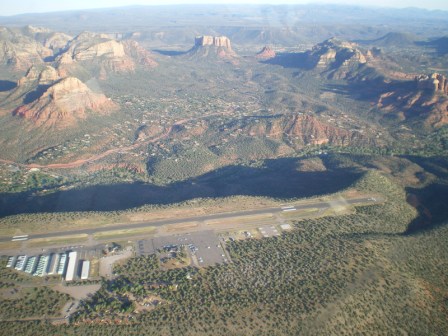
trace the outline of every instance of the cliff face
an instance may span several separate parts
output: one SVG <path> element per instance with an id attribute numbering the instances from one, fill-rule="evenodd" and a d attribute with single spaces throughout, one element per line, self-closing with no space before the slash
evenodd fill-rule
<path id="1" fill-rule="evenodd" d="M 73 43 L 70 48 L 69 51 L 74 61 L 81 61 L 93 59 L 104 56 L 107 58 L 119 58 L 125 56 L 124 48 L 122 44 L 114 40 L 108 40 L 91 43 L 87 40 L 78 39 L 79 43 Z"/>
<path id="2" fill-rule="evenodd" d="M 148 67 L 153 67 L 158 64 L 153 60 L 151 53 L 143 48 L 136 41 L 117 41 L 112 39 L 108 36 L 103 34 L 97 34 L 85 32 L 77 36 L 76 38 L 69 42 L 67 51 L 62 54 L 58 57 L 57 62 L 61 68 L 66 73 L 70 73 L 70 68 L 74 66 L 73 63 L 82 63 L 96 64 L 101 71 L 101 78 L 104 79 L 109 71 L 116 72 L 133 72 L 138 64 Z"/>
<path id="3" fill-rule="evenodd" d="M 130 57 L 137 63 L 146 66 L 150 67 L 154 67 L 158 65 L 156 61 L 153 59 L 153 55 L 148 51 L 137 43 L 136 41 L 128 40 L 126 41 L 121 42 L 123 46 L 125 53 L 128 57 Z"/>
<path id="4" fill-rule="evenodd" d="M 314 46 L 312 50 L 306 52 L 306 63 L 309 68 L 315 68 L 325 70 L 329 72 L 329 77 L 337 79 L 345 79 L 350 71 L 359 66 L 367 63 L 367 57 L 357 48 L 356 44 L 342 41 L 332 38 Z"/>
<path id="5" fill-rule="evenodd" d="M 439 127 L 448 124 L 448 83 L 446 77 L 437 73 L 429 75 L 419 75 L 415 77 L 414 81 L 408 82 L 411 85 L 403 86 L 398 86 L 393 90 L 383 93 L 379 98 L 377 106 L 385 113 L 394 113 L 398 119 L 403 121 L 408 120 L 416 120 L 420 119 L 425 127 Z"/>
<path id="6" fill-rule="evenodd" d="M 429 75 L 420 75 L 415 77 L 416 84 L 418 89 L 425 90 L 429 90 L 435 93 L 438 92 L 447 95 L 448 93 L 448 83 L 447 78 L 443 75 L 436 73 Z"/>
<path id="7" fill-rule="evenodd" d="M 207 58 L 209 59 L 214 58 L 228 60 L 235 64 L 236 53 L 232 50 L 230 41 L 227 37 L 223 36 L 213 37 L 215 36 L 197 36 L 195 39 L 195 46 L 186 54 L 191 58 L 199 57 L 200 59 Z"/>
<path id="8" fill-rule="evenodd" d="M 249 124 L 245 128 L 246 133 L 253 136 L 261 136 L 266 135 L 273 139 L 281 140 L 286 135 L 295 139 L 296 146 L 300 147 L 304 145 L 311 144 L 315 145 L 328 144 L 341 146 L 366 144 L 371 141 L 358 132 L 346 130 L 342 128 L 335 127 L 325 123 L 310 115 L 286 115 L 276 118 L 271 118 L 267 120 Z"/>
<path id="9" fill-rule="evenodd" d="M 47 85 L 51 84 L 61 78 L 60 77 L 56 69 L 50 66 L 46 66 L 42 68 L 36 66 L 32 66 L 27 72 L 25 76 L 18 80 L 18 87 L 22 87 L 30 84 L 33 85 Z"/>
<path id="10" fill-rule="evenodd" d="M 232 50 L 230 41 L 227 37 L 223 36 L 197 36 L 195 39 L 195 46 L 198 47 L 208 46 L 223 47 L 228 49 L 229 51 Z"/>
<path id="11" fill-rule="evenodd" d="M 72 40 L 72 37 L 66 34 L 62 33 L 53 33 L 47 36 L 46 36 L 42 43 L 46 47 L 52 50 L 60 50 L 65 48 L 70 40 Z"/>
<path id="12" fill-rule="evenodd" d="M 64 33 L 54 32 L 48 29 L 40 27 L 36 27 L 28 25 L 20 30 L 21 33 L 26 36 L 29 37 L 43 45 L 45 47 L 57 52 L 62 49 L 66 47 L 69 41 L 74 38 Z"/>
<path id="13" fill-rule="evenodd" d="M 64 128 L 75 125 L 78 119 L 86 119 L 89 111 L 105 114 L 116 108 L 115 104 L 102 94 L 92 92 L 86 85 L 76 78 L 72 77 L 68 77 L 57 81 L 46 89 L 40 97 L 29 103 L 21 106 L 14 110 L 13 115 L 19 116 L 32 121 L 37 126 L 45 125 L 60 128 Z"/>

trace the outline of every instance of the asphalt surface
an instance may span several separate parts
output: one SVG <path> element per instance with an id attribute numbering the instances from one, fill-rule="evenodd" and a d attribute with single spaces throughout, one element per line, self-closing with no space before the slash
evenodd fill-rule
<path id="1" fill-rule="evenodd" d="M 281 213 L 286 211 L 297 210 L 297 211 L 309 209 L 327 209 L 340 203 L 341 205 L 345 204 L 370 203 L 370 204 L 383 202 L 383 200 L 370 197 L 363 197 L 361 198 L 334 200 L 329 202 L 325 201 L 303 204 L 289 204 L 282 207 L 275 207 L 253 210 L 242 211 L 227 213 L 215 214 L 192 217 L 154 221 L 149 221 L 119 225 L 107 227 L 102 227 L 87 229 L 80 229 L 57 232 L 48 232 L 37 234 L 30 234 L 26 237 L 29 239 L 44 238 L 51 238 L 79 234 L 93 234 L 99 232 L 103 232 L 127 229 L 132 229 L 143 228 L 151 226 L 159 226 L 184 223 L 190 221 L 201 221 L 225 219 L 236 217 L 274 213 Z M 11 241 L 14 237 L 0 237 L 0 242 L 4 242 Z M 20 236 L 26 235 L 25 233 Z"/>

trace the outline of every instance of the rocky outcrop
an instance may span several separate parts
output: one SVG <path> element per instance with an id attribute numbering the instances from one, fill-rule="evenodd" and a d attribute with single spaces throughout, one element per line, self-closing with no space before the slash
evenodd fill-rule
<path id="1" fill-rule="evenodd" d="M 0 64 L 11 66 L 16 70 L 25 70 L 35 64 L 43 64 L 44 59 L 53 55 L 53 51 L 31 38 L 11 29 L 0 27 Z"/>
<path id="2" fill-rule="evenodd" d="M 310 115 L 301 115 L 293 114 L 291 115 L 284 115 L 263 119 L 258 119 L 258 122 L 252 122 L 249 118 L 244 129 L 245 133 L 252 136 L 268 136 L 273 139 L 281 140 L 286 136 L 293 139 L 296 147 L 300 147 L 309 144 L 317 145 L 328 144 L 341 146 L 367 144 L 371 141 L 358 132 L 336 127 L 325 123 Z"/>
<path id="3" fill-rule="evenodd" d="M 153 60 L 151 53 L 143 48 L 136 41 L 116 41 L 105 35 L 86 32 L 79 35 L 69 43 L 67 51 L 60 55 L 57 60 L 60 69 L 67 74 L 71 73 L 70 69 L 74 67 L 73 63 L 83 64 L 87 63 L 98 66 L 101 79 L 105 79 L 108 72 L 133 72 L 138 64 L 147 67 L 153 67 L 158 64 Z"/>
<path id="4" fill-rule="evenodd" d="M 136 41 L 128 40 L 126 41 L 122 41 L 123 46 L 125 51 L 125 54 L 130 57 L 136 62 L 141 65 L 149 67 L 154 67 L 158 65 L 154 59 L 152 53 L 147 50 L 140 45 Z"/>
<path id="5" fill-rule="evenodd" d="M 37 66 L 32 66 L 27 72 L 25 76 L 18 80 L 18 87 L 24 86 L 28 84 L 37 85 L 46 85 L 51 84 L 61 78 L 60 77 L 56 69 L 50 66 L 39 67 Z"/>
<path id="6" fill-rule="evenodd" d="M 66 34 L 62 33 L 52 33 L 45 37 L 43 41 L 43 45 L 48 48 L 56 51 L 64 49 L 67 45 L 70 40 L 72 40 L 72 37 Z"/>
<path id="7" fill-rule="evenodd" d="M 13 115 L 19 116 L 32 121 L 35 125 L 39 126 L 44 125 L 59 128 L 64 128 L 75 125 L 79 119 L 86 119 L 89 111 L 103 114 L 108 113 L 116 108 L 116 105 L 103 94 L 93 92 L 83 83 L 78 79 L 73 77 L 69 77 L 60 80 L 50 86 L 39 98 L 14 110 Z"/>
<path id="8" fill-rule="evenodd" d="M 443 94 L 448 94 L 448 83 L 447 79 L 444 75 L 436 73 L 434 73 L 430 75 L 420 75 L 415 77 L 416 85 L 417 83 L 417 88 L 423 90 L 429 90 L 435 93 L 435 92 L 439 92 Z"/>
<path id="9" fill-rule="evenodd" d="M 329 77 L 337 79 L 345 79 L 350 71 L 359 66 L 367 63 L 367 57 L 358 49 L 356 44 L 338 40 L 339 39 L 332 38 L 321 43 L 313 47 L 310 51 L 306 52 L 306 62 L 308 68 L 315 68 L 327 71 L 329 72 Z"/>
<path id="10" fill-rule="evenodd" d="M 236 58 L 237 57 L 236 53 L 232 50 L 230 41 L 227 37 L 223 36 L 213 37 L 215 36 L 197 36 L 195 39 L 195 44 L 193 48 L 188 52 L 187 51 L 187 56 L 191 58 L 197 58 L 201 60 L 205 58 L 212 59 L 222 59 L 227 60 L 233 63 L 237 63 Z"/>
<path id="11" fill-rule="evenodd" d="M 257 59 L 266 60 L 271 59 L 276 57 L 276 54 L 274 50 L 267 46 L 265 46 L 261 51 L 257 53 L 256 57 Z"/>
<path id="12" fill-rule="evenodd" d="M 380 95 L 377 105 L 384 113 L 390 114 L 394 114 L 397 119 L 401 121 L 414 121 L 428 128 L 439 127 L 448 124 L 448 83 L 446 77 L 437 73 L 429 75 L 416 75 L 414 81 L 402 82 L 395 83 L 390 90 Z"/>
<path id="13" fill-rule="evenodd" d="M 63 49 L 67 46 L 68 42 L 74 38 L 64 33 L 54 32 L 46 28 L 28 25 L 21 29 L 21 33 L 33 39 L 41 44 L 45 47 L 57 52 Z"/>
<path id="14" fill-rule="evenodd" d="M 223 36 L 208 36 L 204 35 L 206 36 L 197 36 L 195 39 L 195 46 L 197 47 L 212 46 L 219 47 L 223 47 L 229 50 L 229 51 L 232 50 L 230 41 L 227 37 Z"/>
<path id="15" fill-rule="evenodd" d="M 116 41 L 112 40 L 101 42 L 86 45 L 85 43 L 78 44 L 74 44 L 69 50 L 72 56 L 75 61 L 82 61 L 94 59 L 104 56 L 107 58 L 121 58 L 125 56 L 124 48 L 122 44 Z"/>

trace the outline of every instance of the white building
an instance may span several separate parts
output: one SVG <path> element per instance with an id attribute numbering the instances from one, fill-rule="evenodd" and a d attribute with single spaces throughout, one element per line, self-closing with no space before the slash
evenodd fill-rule
<path id="1" fill-rule="evenodd" d="M 90 267 L 90 261 L 86 260 L 84 260 L 82 264 L 81 279 L 86 280 L 84 279 L 88 279 L 89 275 Z"/>
<path id="2" fill-rule="evenodd" d="M 66 281 L 70 281 L 74 280 L 76 269 L 77 257 L 77 253 L 75 250 L 74 252 L 70 252 L 68 256 L 68 263 L 67 270 L 65 278 Z"/>
<path id="3" fill-rule="evenodd" d="M 59 275 L 63 275 L 64 273 L 67 260 L 67 254 L 65 253 L 61 253 L 59 259 L 58 267 L 57 268 L 57 272 L 55 272 Z"/>

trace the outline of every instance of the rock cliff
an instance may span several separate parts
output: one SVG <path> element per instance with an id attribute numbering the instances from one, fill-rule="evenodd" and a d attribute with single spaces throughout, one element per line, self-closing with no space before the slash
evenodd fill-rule
<path id="1" fill-rule="evenodd" d="M 18 87 L 22 87 L 29 84 L 34 85 L 47 85 L 51 84 L 60 79 L 58 72 L 56 69 L 48 65 L 43 67 L 33 66 L 28 70 L 25 76 L 18 80 Z"/>
<path id="2" fill-rule="evenodd" d="M 9 28 L 0 27 L 0 63 L 12 67 L 16 70 L 20 70 L 22 71 L 27 69 L 34 64 L 43 64 L 44 59 L 53 55 L 53 51 L 31 38 Z"/>
<path id="3" fill-rule="evenodd" d="M 347 130 L 329 125 L 319 120 L 315 117 L 310 115 L 295 115 L 286 115 L 276 118 L 271 118 L 262 122 L 248 125 L 246 130 L 249 135 L 267 135 L 271 138 L 276 139 L 281 139 L 286 135 L 294 138 L 297 146 L 301 146 L 309 144 L 317 145 L 328 144 L 341 146 L 361 144 L 366 144 L 369 140 L 362 135 L 361 133 Z"/>
<path id="4" fill-rule="evenodd" d="M 446 76 L 436 73 L 429 75 L 417 75 L 414 80 L 397 84 L 388 91 L 380 95 L 377 105 L 384 113 L 394 113 L 398 119 L 402 121 L 409 120 L 421 121 L 425 127 L 439 127 L 448 124 L 448 84 Z"/>
<path id="5" fill-rule="evenodd" d="M 223 36 L 197 36 L 195 39 L 195 46 L 198 47 L 208 46 L 223 47 L 228 49 L 229 51 L 232 50 L 230 41 L 227 37 Z"/>
<path id="6" fill-rule="evenodd" d="M 367 57 L 358 49 L 356 44 L 343 41 L 333 38 L 332 38 L 313 47 L 310 51 L 306 52 L 306 56 L 305 60 L 308 68 L 317 68 L 328 72 L 328 77 L 338 79 L 344 79 L 348 77 L 349 72 L 362 65 L 367 63 Z"/>
<path id="7" fill-rule="evenodd" d="M 66 73 L 71 73 L 70 69 L 76 66 L 72 63 L 97 65 L 101 72 L 100 78 L 105 79 L 109 71 L 116 72 L 131 72 L 135 71 L 137 64 L 147 67 L 153 67 L 157 65 L 153 58 L 151 53 L 143 48 L 136 41 L 116 41 L 105 35 L 84 32 L 68 43 L 68 49 L 57 58 L 58 66 Z"/>
<path id="8" fill-rule="evenodd" d="M 443 94 L 448 94 L 448 83 L 447 79 L 444 75 L 436 73 L 434 73 L 430 75 L 420 75 L 415 77 L 416 84 L 418 89 L 429 90 L 435 93 L 435 92 L 439 92 Z"/>
<path id="9" fill-rule="evenodd" d="M 227 37 L 223 36 L 197 36 L 195 39 L 195 44 L 193 48 L 187 53 L 188 57 L 193 58 L 197 57 L 201 59 L 207 58 L 211 59 L 213 58 L 229 60 L 235 64 L 236 53 L 232 50 L 230 41 Z"/>

